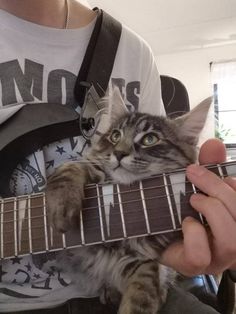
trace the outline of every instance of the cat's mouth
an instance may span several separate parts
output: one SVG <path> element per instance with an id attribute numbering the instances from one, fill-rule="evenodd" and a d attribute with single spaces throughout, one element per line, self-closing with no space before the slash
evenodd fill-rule
<path id="1" fill-rule="evenodd" d="M 143 169 L 139 169 L 137 168 L 133 169 L 132 165 L 123 165 L 120 163 L 114 167 L 112 171 L 114 172 L 117 171 L 123 171 L 128 172 L 133 174 L 135 172 L 141 174 L 141 173 L 145 173 L 147 172 L 146 168 L 145 170 Z"/>
<path id="2" fill-rule="evenodd" d="M 124 168 L 120 163 L 119 161 L 118 165 L 113 168 L 113 171 L 115 171 L 120 168 L 120 169 L 123 168 Z"/>

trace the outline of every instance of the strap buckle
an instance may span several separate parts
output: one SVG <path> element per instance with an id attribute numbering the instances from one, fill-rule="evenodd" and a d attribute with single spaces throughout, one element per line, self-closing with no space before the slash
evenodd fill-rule
<path id="1" fill-rule="evenodd" d="M 104 104 L 100 101 L 100 97 L 97 92 L 93 84 L 84 81 L 79 83 L 86 88 L 86 92 L 83 106 L 82 107 L 80 113 L 80 130 L 82 135 L 86 140 L 90 140 L 91 138 L 95 133 L 97 129 L 100 119 L 101 115 L 104 111 L 105 109 Z"/>

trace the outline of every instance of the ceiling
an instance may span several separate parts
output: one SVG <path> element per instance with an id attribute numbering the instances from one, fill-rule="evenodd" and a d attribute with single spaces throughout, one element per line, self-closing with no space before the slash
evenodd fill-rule
<path id="1" fill-rule="evenodd" d="M 222 45 L 227 45 L 236 43 L 236 1 L 234 0 L 135 0 L 88 0 L 87 2 L 93 7 L 97 6 L 103 9 L 140 34 L 151 46 L 155 55 L 167 54 L 176 52 L 203 48 Z"/>

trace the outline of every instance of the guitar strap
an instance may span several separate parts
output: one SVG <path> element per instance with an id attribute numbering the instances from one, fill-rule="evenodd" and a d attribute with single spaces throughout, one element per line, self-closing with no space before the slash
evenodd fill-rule
<path id="1" fill-rule="evenodd" d="M 97 11 L 97 19 L 96 24 L 87 48 L 84 59 L 79 72 L 75 86 L 74 93 L 79 105 L 83 106 L 84 101 L 85 97 L 86 87 L 88 88 L 92 85 L 94 86 L 99 97 L 103 97 L 105 94 L 113 67 L 114 61 L 120 38 L 121 34 L 122 28 L 121 24 L 111 16 L 105 12 L 98 8 L 94 8 L 95 11 Z"/>

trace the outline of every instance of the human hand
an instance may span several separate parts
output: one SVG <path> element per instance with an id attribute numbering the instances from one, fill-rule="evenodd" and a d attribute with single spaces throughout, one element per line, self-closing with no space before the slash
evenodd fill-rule
<path id="1" fill-rule="evenodd" d="M 193 183 L 202 191 L 209 196 L 198 193 L 191 196 L 190 203 L 197 211 L 205 216 L 209 225 L 208 229 L 204 228 L 199 222 L 189 216 L 184 220 L 182 225 L 183 233 L 183 241 L 172 244 L 164 251 L 161 261 L 162 263 L 175 269 L 184 275 L 191 276 L 204 273 L 217 274 L 229 268 L 236 269 L 236 180 L 230 177 L 223 180 L 218 177 L 204 167 L 195 165 L 190 165 L 187 169 L 187 177 Z M 218 140 L 212 139 L 203 144 L 200 150 L 199 159 L 200 164 L 219 163 L 225 161 L 226 153 L 224 145 Z"/>

